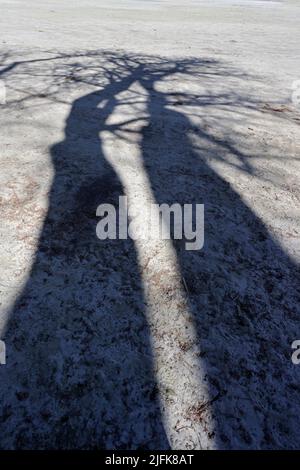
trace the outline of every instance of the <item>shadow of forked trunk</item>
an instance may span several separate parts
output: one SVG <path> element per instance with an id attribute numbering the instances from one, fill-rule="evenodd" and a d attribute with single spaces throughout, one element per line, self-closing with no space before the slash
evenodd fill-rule
<path id="1" fill-rule="evenodd" d="M 128 88 L 135 79 L 137 70 L 130 74 L 110 81 L 102 90 L 90 93 L 76 100 L 73 104 L 65 125 L 65 139 L 51 148 L 54 175 L 49 197 L 49 210 L 43 226 L 34 262 L 26 285 L 11 314 L 5 337 L 8 351 L 8 365 L 1 369 L 1 448 L 8 449 L 89 449 L 93 448 L 116 449 L 165 449 L 169 447 L 160 417 L 156 383 L 152 370 L 152 353 L 147 323 L 144 316 L 144 296 L 134 244 L 129 240 L 99 241 L 96 236 L 96 207 L 105 201 L 117 204 L 119 196 L 124 194 L 122 185 L 116 174 L 104 157 L 99 133 L 105 128 L 105 121 L 114 110 L 117 94 Z"/>

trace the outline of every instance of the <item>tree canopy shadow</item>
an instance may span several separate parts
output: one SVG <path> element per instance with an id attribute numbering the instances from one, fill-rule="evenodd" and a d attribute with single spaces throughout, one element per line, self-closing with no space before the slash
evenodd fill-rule
<path id="1" fill-rule="evenodd" d="M 263 223 L 226 180 L 211 167 L 209 158 L 222 159 L 229 151 L 239 161 L 241 170 L 258 178 L 249 155 L 231 140 L 217 138 L 205 128 L 195 126 L 185 109 L 189 107 L 194 111 L 230 103 L 236 119 L 256 104 L 238 93 L 182 92 L 167 91 L 160 85 L 178 74 L 219 79 L 234 73 L 222 64 L 193 58 L 181 60 L 104 52 L 90 55 L 88 66 L 81 63 L 82 56 L 57 58 L 50 75 L 60 74 L 64 86 L 89 85 L 96 89 L 74 100 L 66 122 L 64 140 L 50 149 L 55 174 L 49 196 L 49 210 L 42 229 L 35 260 L 27 284 L 12 311 L 5 336 L 9 358 L 7 366 L 1 369 L 1 448 L 64 448 L 167 449 L 169 445 L 160 411 L 149 328 L 145 314 L 145 298 L 135 244 L 130 239 L 98 241 L 95 234 L 97 206 L 104 201 L 118 205 L 118 197 L 125 194 L 121 181 L 105 157 L 100 133 L 106 130 L 130 142 L 129 120 L 119 124 L 107 124 L 109 118 L 123 102 L 119 95 L 137 82 L 145 92 L 146 122 L 140 132 L 140 152 L 156 203 L 205 204 L 205 245 L 201 251 L 186 251 L 178 241 L 173 240 L 181 275 L 185 281 L 191 316 L 196 329 L 201 353 L 199 360 L 206 373 L 211 399 L 207 405 L 212 409 L 215 429 L 211 439 L 218 448 L 294 448 L 300 445 L 297 431 L 299 375 L 290 360 L 290 345 L 299 327 L 299 268 L 276 242 Z M 194 420 L 205 420 L 205 405 L 198 403 L 191 410 Z M 11 72 L 19 63 L 5 67 Z M 55 100 L 55 88 L 48 94 Z M 216 121 L 221 134 L 223 123 Z M 244 74 L 235 73 L 241 81 Z"/>

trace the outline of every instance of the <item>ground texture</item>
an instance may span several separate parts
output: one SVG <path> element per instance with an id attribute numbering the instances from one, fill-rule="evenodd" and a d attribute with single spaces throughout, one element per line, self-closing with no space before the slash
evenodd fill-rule
<path id="1" fill-rule="evenodd" d="M 134 1 L 0 1 L 0 78 L 6 89 L 6 103 L 0 105 L 1 224 L 0 283 L 1 302 L 0 338 L 6 342 L 7 364 L 0 367 L 0 449 L 100 448 L 105 449 L 287 449 L 300 447 L 299 416 L 300 367 L 291 362 L 291 343 L 300 337 L 299 303 L 300 253 L 299 224 L 300 182 L 299 139 L 300 109 L 292 95 L 292 83 L 299 78 L 300 8 L 297 2 L 216 1 L 210 2 Z M 205 244 L 201 251 L 187 251 L 182 240 L 99 240 L 96 236 L 96 207 L 103 202 L 117 205 L 121 195 L 126 195 L 139 228 L 147 223 L 149 203 L 205 204 Z"/>

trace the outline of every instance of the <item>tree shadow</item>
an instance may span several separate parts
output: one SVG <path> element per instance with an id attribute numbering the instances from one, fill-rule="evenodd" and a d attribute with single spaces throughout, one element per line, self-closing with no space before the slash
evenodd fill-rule
<path id="1" fill-rule="evenodd" d="M 205 129 L 194 125 L 182 108 L 188 105 L 200 109 L 233 100 L 224 93 L 199 95 L 161 91 L 159 84 L 177 74 L 211 74 L 217 78 L 231 74 L 218 63 L 193 59 L 173 61 L 166 59 L 101 53 L 111 67 L 96 66 L 92 76 L 86 76 L 84 67 L 73 63 L 64 65 L 63 76 L 70 66 L 73 84 L 86 81 L 97 88 L 74 101 L 66 123 L 64 140 L 50 149 L 55 174 L 49 197 L 49 208 L 28 282 L 12 312 L 5 336 L 9 356 L 7 366 L 1 369 L 1 448 L 64 448 L 165 449 L 169 447 L 159 406 L 150 334 L 145 315 L 145 298 L 135 245 L 132 240 L 100 241 L 95 236 L 97 206 L 105 201 L 118 206 L 118 197 L 125 193 L 120 179 L 105 157 L 99 133 L 106 130 L 130 142 L 128 123 L 107 125 L 108 119 L 122 102 L 116 97 L 136 82 L 146 91 L 147 124 L 141 129 L 140 152 L 156 203 L 205 204 L 205 245 L 202 251 L 185 251 L 182 243 L 174 242 L 181 276 L 185 281 L 190 310 L 198 337 L 201 367 L 205 370 L 210 396 L 210 402 L 191 404 L 191 420 L 205 422 L 207 408 L 212 409 L 215 428 L 209 438 L 220 448 L 294 448 L 300 445 L 297 431 L 299 375 L 290 361 L 290 345 L 298 328 L 299 270 L 240 196 L 209 164 L 209 158 L 222 159 L 225 152 L 231 152 L 240 161 L 242 170 L 256 177 L 249 155 L 225 139 L 217 139 Z M 253 104 L 237 95 L 235 103 L 237 116 Z M 99 87 L 99 75 L 107 81 Z"/>
<path id="2" fill-rule="evenodd" d="M 65 126 L 65 140 L 50 149 L 55 174 L 49 196 L 49 207 L 40 238 L 35 260 L 27 283 L 12 313 L 5 337 L 8 351 L 7 367 L 1 369 L 1 448 L 28 449 L 111 448 L 115 449 L 156 448 L 165 449 L 169 447 L 160 418 L 155 381 L 152 370 L 152 354 L 147 323 L 144 317 L 144 296 L 134 244 L 131 240 L 99 241 L 96 236 L 96 207 L 103 202 L 118 205 L 118 199 L 124 192 L 121 182 L 103 155 L 99 134 L 108 116 L 113 112 L 116 94 L 129 87 L 136 74 L 123 77 L 111 76 L 109 84 L 103 90 L 90 93 L 74 101 Z"/>
<path id="3" fill-rule="evenodd" d="M 225 179 L 212 168 L 211 160 L 224 160 L 224 155 L 228 150 L 239 160 L 241 171 L 256 175 L 250 160 L 251 155 L 246 154 L 224 138 L 216 139 L 205 129 L 194 125 L 185 112 L 180 111 L 182 105 L 188 103 L 188 96 L 174 100 L 174 92 L 159 91 L 159 81 L 163 78 L 147 73 L 141 77 L 141 84 L 149 91 L 148 102 L 149 121 L 142 131 L 141 150 L 152 191 L 158 204 L 205 204 L 205 243 L 202 251 L 187 251 L 181 241 L 173 241 L 187 293 L 200 347 L 201 363 L 205 370 L 211 396 L 207 403 L 193 404 L 190 410 L 192 420 L 203 422 L 208 420 L 207 411 L 212 410 L 215 429 L 212 437 L 218 449 L 252 449 L 299 448 L 299 437 L 297 432 L 298 410 L 297 396 L 299 372 L 291 362 L 291 344 L 299 329 L 299 267 L 289 257 L 275 240 L 267 228 Z M 237 108 L 243 109 L 242 99 Z"/>

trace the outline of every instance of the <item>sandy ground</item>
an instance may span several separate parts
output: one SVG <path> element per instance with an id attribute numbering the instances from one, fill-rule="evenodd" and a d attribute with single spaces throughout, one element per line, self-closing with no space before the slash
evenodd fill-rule
<path id="1" fill-rule="evenodd" d="M 291 342 L 300 338 L 299 303 L 300 104 L 292 103 L 292 83 L 300 78 L 300 2 L 218 1 L 83 0 L 75 1 L 0 0 L 0 79 L 6 88 L 6 104 L 0 105 L 1 225 L 0 291 L 1 295 L 0 338 L 6 342 L 7 364 L 0 366 L 0 449 L 102 448 L 107 449 L 299 449 L 300 367 L 291 362 Z M 147 222 L 146 206 L 150 203 L 205 203 L 205 245 L 201 251 L 186 251 L 180 241 L 100 240 L 96 237 L 96 207 L 103 202 L 117 203 L 120 195 L 126 195 L 141 227 Z"/>

